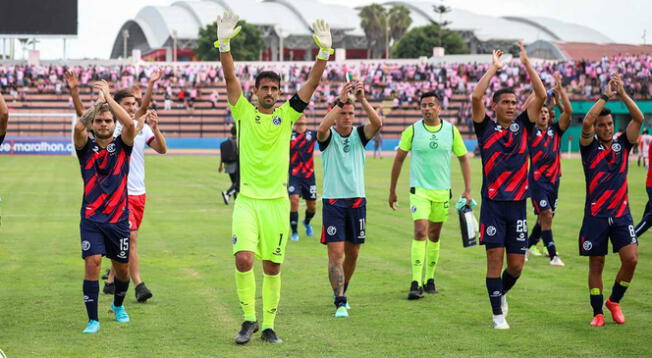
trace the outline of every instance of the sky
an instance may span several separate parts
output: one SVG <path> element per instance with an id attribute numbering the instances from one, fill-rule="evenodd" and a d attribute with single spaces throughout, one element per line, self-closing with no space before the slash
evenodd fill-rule
<path id="1" fill-rule="evenodd" d="M 445 0 L 444 5 L 464 9 L 480 14 L 496 16 L 539 16 L 555 18 L 562 21 L 585 25 L 601 32 L 615 41 L 621 43 L 641 44 L 643 32 L 647 30 L 647 44 L 652 43 L 652 1 L 647 0 L 510 0 Z M 112 0 L 108 2 L 93 0 L 79 0 L 78 38 L 67 40 L 68 58 L 108 58 L 117 33 L 124 22 L 135 17 L 139 10 L 146 6 L 168 6 L 177 0 Z M 41 59 L 57 59 L 63 56 L 63 40 L 41 40 L 37 47 L 41 52 Z M 354 7 L 369 4 L 374 0 L 318 0 L 324 3 L 330 3 Z M 21 46 L 16 44 L 16 57 L 21 59 L 22 53 Z M 440 0 L 428 1 L 440 3 Z M 375 1 L 381 3 L 385 1 Z"/>

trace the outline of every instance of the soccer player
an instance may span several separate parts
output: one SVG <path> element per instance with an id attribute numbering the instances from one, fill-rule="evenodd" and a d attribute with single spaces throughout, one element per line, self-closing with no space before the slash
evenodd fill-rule
<path id="1" fill-rule="evenodd" d="M 346 290 L 354 272 L 361 244 L 365 243 L 366 233 L 366 203 L 364 178 L 365 156 L 365 146 L 378 132 L 382 126 L 382 121 L 365 96 L 363 82 L 354 83 L 350 82 L 344 85 L 336 104 L 326 116 L 318 128 L 317 137 L 324 169 L 322 228 L 321 243 L 328 246 L 328 275 L 333 290 L 336 309 L 335 317 L 348 317 Z M 355 94 L 355 99 L 360 102 L 369 119 L 369 123 L 363 126 L 353 127 L 355 116 L 355 105 L 348 95 L 352 89 Z"/>
<path id="2" fill-rule="evenodd" d="M 290 224 L 292 232 L 291 240 L 298 241 L 299 237 L 297 230 L 299 216 L 298 212 L 300 196 L 305 200 L 306 205 L 305 216 L 302 223 L 305 228 L 307 236 L 313 236 L 313 229 L 310 223 L 316 212 L 316 204 L 317 194 L 314 170 L 314 165 L 313 156 L 315 144 L 317 138 L 316 131 L 306 129 L 306 120 L 304 115 L 295 123 L 291 138 L 290 149 L 290 163 L 289 184 L 288 189 L 291 207 L 290 214 Z"/>
<path id="3" fill-rule="evenodd" d="M 648 201 L 646 205 L 643 217 L 641 221 L 635 228 L 637 238 L 640 238 L 652 225 L 652 166 L 648 166 L 648 169 L 646 183 L 646 190 L 648 197 Z M 648 157 L 652 157 L 649 152 L 652 152 L 652 145 L 648 147 Z"/>
<path id="4" fill-rule="evenodd" d="M 278 107 L 274 106 L 280 95 L 280 77 L 276 72 L 264 71 L 257 74 L 254 87 L 254 93 L 258 99 L 258 105 L 254 106 L 243 95 L 241 85 L 236 75 L 233 58 L 230 52 L 230 41 L 241 29 L 237 24 L 239 17 L 229 10 L 217 19 L 217 46 L 220 52 L 220 59 L 226 82 L 228 102 L 237 126 L 240 161 L 240 193 L 235 202 L 232 224 L 232 238 L 237 292 L 244 317 L 240 332 L 236 335 L 236 344 L 248 343 L 252 334 L 258 330 L 255 309 L 256 284 L 253 268 L 254 256 L 262 260 L 263 272 L 263 303 L 262 340 L 271 343 L 281 343 L 274 330 L 274 323 L 280 298 L 281 268 L 290 231 L 289 222 L 290 204 L 287 189 L 290 155 L 290 140 L 293 123 L 300 118 L 319 82 L 330 56 L 332 41 L 329 24 L 322 20 L 317 20 L 313 25 L 313 38 L 320 49 L 307 80 L 295 95 Z"/>
<path id="5" fill-rule="evenodd" d="M 483 98 L 491 80 L 503 66 L 499 58 L 504 54 L 501 50 L 493 50 L 493 61 L 488 70 L 475 87 L 472 94 L 472 115 L 483 167 L 482 202 L 480 218 L 480 243 L 486 246 L 487 265 L 486 285 L 493 313 L 493 328 L 508 330 L 509 326 L 505 318 L 507 311 L 507 301 L 505 296 L 514 285 L 522 272 L 527 244 L 526 200 L 528 196 L 528 151 L 527 140 L 528 134 L 533 128 L 533 122 L 538 116 L 547 97 L 544 85 L 530 62 L 523 44 L 519 42 L 521 62 L 524 66 L 531 81 L 535 96 L 526 109 L 518 116 L 516 112 L 518 103 L 514 90 L 505 87 L 493 93 L 491 107 L 495 117 L 495 122 L 486 113 Z M 505 252 L 507 257 L 507 268 L 501 273 Z"/>
<path id="6" fill-rule="evenodd" d="M 4 140 L 6 134 L 8 123 L 9 116 L 9 112 L 8 107 L 5 101 L 1 92 L 0 93 L 0 144 L 2 144 Z"/>
<path id="7" fill-rule="evenodd" d="M 114 100 L 125 109 L 137 126 L 137 133 L 134 142 L 130 165 L 130 173 L 128 177 L 128 195 L 130 235 L 130 250 L 129 271 L 131 279 L 135 286 L 135 295 L 137 302 L 143 303 L 153 296 L 152 292 L 146 286 L 141 277 L 138 252 L 138 231 L 142 222 L 146 201 L 145 174 L 145 145 L 149 146 L 160 154 L 165 154 L 167 150 L 166 141 L 158 126 L 159 118 L 155 112 L 151 112 L 144 118 L 152 98 L 154 84 L 161 78 L 161 71 L 154 71 L 150 77 L 147 91 L 139 106 L 136 96 L 131 90 L 119 90 L 114 95 Z M 114 274 L 110 273 L 103 291 L 111 293 L 114 288 Z M 123 127 L 118 124 L 114 135 L 119 135 Z"/>
<path id="8" fill-rule="evenodd" d="M 647 169 L 649 165 L 649 153 L 650 143 L 652 140 L 652 136 L 649 135 L 647 130 L 646 128 L 641 136 L 641 146 L 640 155 L 642 156 L 643 162 L 643 166 Z"/>
<path id="9" fill-rule="evenodd" d="M 541 237 L 547 250 L 551 266 L 564 266 L 563 262 L 557 254 L 552 231 L 552 222 L 557 203 L 561 172 L 561 139 L 563 134 L 569 126 L 572 113 L 570 101 L 562 86 L 562 78 L 560 73 L 554 73 L 555 80 L 554 99 L 559 99 L 562 104 L 562 112 L 557 123 L 552 123 L 551 116 L 552 109 L 545 106 L 542 107 L 535 123 L 535 127 L 528 134 L 528 142 L 531 165 L 528 179 L 534 211 L 538 218 L 528 245 L 530 249 L 536 244 L 535 238 Z"/>
<path id="10" fill-rule="evenodd" d="M 622 80 L 618 74 L 613 74 L 603 93 L 584 118 L 580 143 L 580 149 L 585 176 L 586 190 L 585 212 L 579 236 L 579 247 L 580 255 L 589 257 L 589 277 L 590 302 L 593 309 L 593 318 L 589 325 L 597 327 L 604 326 L 603 303 L 603 287 L 602 274 L 608 249 L 608 240 L 612 243 L 614 253 L 618 252 L 621 262 L 621 266 L 615 280 L 611 294 L 604 304 L 611 313 L 613 320 L 618 324 L 625 324 L 625 319 L 619 304 L 633 277 L 638 259 L 638 243 L 629 207 L 627 175 L 630 150 L 636 143 L 643 121 L 643 115 L 637 105 L 625 91 Z M 625 134 L 613 140 L 614 122 L 611 113 L 605 106 L 606 102 L 617 93 L 626 105 L 632 118 L 626 128 Z"/>
<path id="11" fill-rule="evenodd" d="M 470 165 L 466 155 L 467 151 L 460 133 L 455 126 L 439 117 L 441 106 L 439 98 L 435 92 L 426 92 L 421 95 L 420 104 L 422 119 L 413 124 L 403 131 L 392 169 L 389 198 L 389 205 L 394 211 L 397 200 L 396 187 L 403 163 L 408 153 L 411 152 L 410 169 L 410 209 L 414 223 L 414 236 L 411 247 L 412 279 L 408 296 L 410 300 L 422 298 L 424 291 L 431 294 L 438 293 L 434 280 L 436 267 L 440 252 L 440 235 L 443 223 L 447 221 L 451 194 L 450 172 L 451 168 L 451 153 L 459 159 L 466 189 L 462 195 L 467 200 L 467 204 L 471 203 L 471 190 Z M 425 286 L 423 276 L 424 256 L 425 260 Z"/>
<path id="12" fill-rule="evenodd" d="M 130 116 L 110 95 L 108 84 L 104 81 L 95 82 L 93 87 L 101 91 L 101 96 L 97 103 L 82 116 L 74 127 L 74 142 L 81 169 L 84 187 L 80 226 L 82 257 L 85 261 L 85 275 L 83 285 L 84 298 L 89 320 L 83 333 L 96 333 L 100 327 L 98 312 L 99 277 L 102 255 L 112 260 L 112 266 L 116 276 L 114 300 L 111 306 L 117 322 L 128 322 L 129 318 L 123 303 L 129 284 L 129 233 L 127 197 L 127 177 L 129 173 L 129 163 L 135 136 L 135 126 Z M 116 119 L 125 127 L 120 136 L 113 137 Z M 96 138 L 89 138 L 87 130 L 90 126 Z"/>
<path id="13" fill-rule="evenodd" d="M 220 164 L 218 168 L 218 172 L 226 171 L 228 174 L 231 181 L 231 186 L 225 191 L 221 192 L 225 205 L 228 205 L 230 197 L 236 198 L 239 191 L 239 168 L 238 159 L 237 136 L 237 131 L 235 125 L 230 128 L 231 137 L 224 141 L 220 145 Z"/>

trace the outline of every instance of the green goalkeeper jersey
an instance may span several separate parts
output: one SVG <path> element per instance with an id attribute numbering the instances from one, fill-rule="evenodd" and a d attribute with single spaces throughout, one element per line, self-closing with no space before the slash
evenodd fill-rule
<path id="1" fill-rule="evenodd" d="M 263 114 L 241 94 L 235 105 L 229 104 L 237 129 L 239 153 L 240 177 L 240 194 L 251 198 L 262 199 L 271 199 L 287 197 L 287 186 L 289 169 L 290 149 L 290 140 L 294 122 L 300 118 L 305 104 L 296 96 L 276 108 L 272 114 Z"/>

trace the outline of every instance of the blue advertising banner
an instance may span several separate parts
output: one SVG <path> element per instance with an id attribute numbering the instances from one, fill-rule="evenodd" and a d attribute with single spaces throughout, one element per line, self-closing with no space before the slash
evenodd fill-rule
<path id="1" fill-rule="evenodd" d="M 10 137 L 5 139 L 4 141 L 0 146 L 0 154 L 5 155 L 72 155 L 74 147 L 70 138 L 40 138 L 20 137 L 14 138 Z"/>

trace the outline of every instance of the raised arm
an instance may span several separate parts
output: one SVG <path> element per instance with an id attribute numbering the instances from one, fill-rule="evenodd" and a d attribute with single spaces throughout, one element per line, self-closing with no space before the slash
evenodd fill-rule
<path id="1" fill-rule="evenodd" d="M 630 114 L 632 118 L 626 129 L 627 140 L 628 139 L 630 143 L 635 144 L 637 141 L 643 123 L 644 117 L 641 111 L 632 98 L 625 91 L 623 82 L 619 75 L 615 76 L 616 91 L 626 105 Z"/>
<path id="2" fill-rule="evenodd" d="M 502 50 L 494 50 L 492 63 L 487 71 L 479 81 L 473 91 L 471 96 L 472 102 L 472 117 L 474 122 L 481 123 L 484 119 L 486 113 L 486 109 L 483 100 L 487 89 L 493 76 L 505 65 L 500 61 L 500 57 L 504 54 Z"/>
<path id="3" fill-rule="evenodd" d="M 594 138 L 594 124 L 601 111 L 603 110 L 606 103 L 608 99 L 612 97 L 615 93 L 613 89 L 615 85 L 614 79 L 611 79 L 603 92 L 601 96 L 591 108 L 584 118 L 583 121 L 582 133 L 580 139 L 580 146 L 587 146 L 593 142 Z"/>
<path id="4" fill-rule="evenodd" d="M 161 71 L 156 69 L 152 74 L 149 81 L 145 96 L 143 97 L 138 110 L 135 114 L 136 119 L 137 118 L 147 113 L 153 96 L 153 90 L 155 83 L 159 80 L 161 76 Z"/>
<path id="5" fill-rule="evenodd" d="M 110 93 L 108 84 L 105 80 L 101 80 L 93 83 L 93 87 L 101 91 L 110 109 L 117 121 L 121 123 L 122 127 L 121 136 L 124 143 L 131 146 L 133 144 L 136 133 L 136 125 L 125 109 L 114 100 Z"/>
<path id="6" fill-rule="evenodd" d="M 159 118 L 155 111 L 149 111 L 147 118 L 147 122 L 151 128 L 154 134 L 154 139 L 149 143 L 150 147 L 154 149 L 157 153 L 162 154 L 167 154 L 167 147 L 165 138 L 162 134 L 158 126 Z"/>
<path id="7" fill-rule="evenodd" d="M 357 82 L 355 86 L 354 91 L 356 98 L 362 105 L 369 119 L 369 123 L 364 126 L 364 133 L 367 140 L 369 140 L 375 136 L 379 132 L 382 127 L 382 121 L 379 115 L 371 105 L 366 98 L 364 90 L 364 84 L 361 82 Z"/>
<path id="8" fill-rule="evenodd" d="M 330 134 L 330 129 L 334 123 L 337 117 L 340 113 L 342 109 L 339 104 L 343 104 L 349 101 L 349 92 L 353 87 L 352 83 L 346 83 L 343 87 L 339 97 L 338 98 L 338 105 L 335 105 L 322 121 L 320 125 L 317 130 L 317 137 L 318 141 L 323 142 L 329 138 Z"/>
<path id="9" fill-rule="evenodd" d="M 530 122 L 535 122 L 547 97 L 547 95 L 545 87 L 534 67 L 530 61 L 524 46 L 520 40 L 518 44 L 520 51 L 519 57 L 521 62 L 524 66 L 530 78 L 533 87 L 534 99 L 531 101 L 526 109 Z"/>
<path id="10" fill-rule="evenodd" d="M 393 164 L 391 173 L 390 186 L 389 194 L 388 203 L 391 209 L 396 210 L 397 208 L 396 203 L 398 200 L 396 193 L 397 182 L 399 178 L 403 164 L 408 152 L 398 148 L 395 156 Z"/>
<path id="11" fill-rule="evenodd" d="M 72 71 L 68 71 L 64 73 L 64 78 L 70 90 L 73 103 L 77 116 L 80 117 L 84 112 L 84 108 L 80 97 L 79 90 L 79 82 L 76 75 Z"/>
<path id="12" fill-rule="evenodd" d="M 8 107 L 5 101 L 1 92 L 0 93 L 0 136 L 5 135 L 7 130 L 8 125 L 9 113 Z"/>
<path id="13" fill-rule="evenodd" d="M 298 93 L 299 98 L 305 103 L 309 103 L 312 95 L 318 86 L 324 70 L 330 56 L 333 52 L 332 45 L 332 39 L 329 24 L 319 18 L 313 25 L 313 39 L 320 49 L 315 63 L 311 70 L 308 79 L 300 89 Z"/>
<path id="14" fill-rule="evenodd" d="M 230 40 L 236 36 L 240 31 L 241 27 L 237 25 L 239 18 L 236 14 L 230 11 L 226 11 L 223 15 L 217 17 L 217 40 L 214 45 L 220 50 L 220 59 L 226 83 L 228 102 L 232 105 L 236 104 L 242 92 L 241 84 L 236 75 L 234 63 L 230 50 Z"/>
<path id="15" fill-rule="evenodd" d="M 570 125 L 572 114 L 572 107 L 568 96 L 562 85 L 562 75 L 557 71 L 554 75 L 555 81 L 555 86 L 554 90 L 556 101 L 561 104 L 561 108 L 562 112 L 558 121 L 558 125 L 562 131 L 565 131 Z"/>

